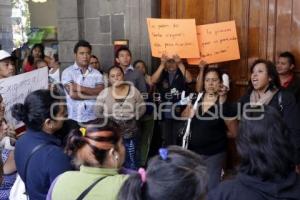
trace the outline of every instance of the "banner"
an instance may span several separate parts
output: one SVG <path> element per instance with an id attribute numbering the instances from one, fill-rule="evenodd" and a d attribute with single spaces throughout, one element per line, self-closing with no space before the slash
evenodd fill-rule
<path id="1" fill-rule="evenodd" d="M 5 118 L 9 124 L 10 124 L 16 129 L 24 125 L 23 123 L 15 120 L 11 115 L 11 109 L 14 104 L 19 103 L 23 103 L 28 94 L 35 90 L 44 89 L 48 89 L 48 69 L 49 68 L 45 67 L 40 69 L 34 70 L 30 72 L 18 75 L 3 79 L 0 79 L 0 94 L 3 99 L 5 107 Z"/>

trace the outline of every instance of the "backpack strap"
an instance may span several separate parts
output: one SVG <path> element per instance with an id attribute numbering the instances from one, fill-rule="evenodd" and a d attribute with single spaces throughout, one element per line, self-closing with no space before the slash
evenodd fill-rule
<path id="1" fill-rule="evenodd" d="M 94 182 L 86 189 L 75 199 L 77 200 L 83 200 L 83 199 L 95 186 L 95 185 L 105 178 L 107 177 L 105 176 L 106 177 L 102 177 L 98 179 Z"/>

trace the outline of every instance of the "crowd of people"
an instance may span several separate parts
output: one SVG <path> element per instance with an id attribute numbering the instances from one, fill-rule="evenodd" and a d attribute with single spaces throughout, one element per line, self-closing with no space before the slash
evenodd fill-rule
<path id="1" fill-rule="evenodd" d="M 37 44 L 32 47 L 30 55 L 24 60 L 22 68 L 23 73 L 45 67 L 49 69 L 49 89 L 42 89 L 31 92 L 22 103 L 17 103 L 11 108 L 12 116 L 26 125 L 26 131 L 18 135 L 5 118 L 5 102 L 1 96 L 0 109 L 1 178 L 0 199 L 18 199 L 17 194 L 20 183 L 24 185 L 25 195 L 34 200 L 69 199 L 169 200 L 186 199 L 206 199 L 210 200 L 241 199 L 273 200 L 280 199 L 300 199 L 300 79 L 293 71 L 296 65 L 294 55 L 289 52 L 280 53 L 277 63 L 262 59 L 256 59 L 251 65 L 248 91 L 236 102 L 228 101 L 230 85 L 218 67 L 209 65 L 202 61 L 198 64 L 199 72 L 196 76 L 189 72 L 184 61 L 177 55 L 162 55 L 160 64 L 152 75 L 147 72 L 148 68 L 144 60 L 136 60 L 132 65 L 132 52 L 126 47 L 119 48 L 115 53 L 114 65 L 105 70 L 99 58 L 92 54 L 92 46 L 86 40 L 79 40 L 74 47 L 74 64 L 64 70 L 60 69 L 59 55 L 45 56 L 43 44 Z M 239 160 L 235 175 L 229 180 L 223 180 L 224 169 L 228 154 L 227 150 L 229 138 L 235 139 Z M 14 58 L 6 51 L 0 49 L 0 79 L 11 77 L 17 74 Z M 188 134 L 187 148 L 182 148 L 183 132 Z M 149 152 L 157 149 L 157 154 L 149 157 Z M 159 144 L 156 148 L 152 143 Z"/>

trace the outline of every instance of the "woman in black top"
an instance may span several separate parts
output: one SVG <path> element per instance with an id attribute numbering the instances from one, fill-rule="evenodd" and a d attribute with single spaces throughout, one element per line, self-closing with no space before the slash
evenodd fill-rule
<path id="1" fill-rule="evenodd" d="M 222 84 L 220 71 L 216 68 L 208 68 L 204 73 L 204 94 L 200 101 L 195 112 L 190 104 L 183 112 L 181 116 L 188 117 L 192 117 L 191 128 L 191 139 L 189 143 L 189 149 L 203 156 L 207 166 L 209 179 L 208 182 L 208 190 L 210 190 L 217 186 L 220 181 L 221 175 L 222 165 L 224 161 L 226 153 L 227 137 L 235 137 L 237 126 L 236 120 L 230 117 L 231 113 L 229 104 L 226 102 L 228 89 Z"/>
<path id="2" fill-rule="evenodd" d="M 291 134 L 292 140 L 297 149 L 295 159 L 296 164 L 300 164 L 300 112 L 294 96 L 290 93 L 280 88 L 280 83 L 278 75 L 276 69 L 275 65 L 271 62 L 263 59 L 258 59 L 252 64 L 251 69 L 251 77 L 250 86 L 248 91 L 240 100 L 241 111 L 243 109 L 243 116 L 247 115 L 247 107 L 258 105 L 267 105 L 271 106 L 276 109 L 280 112 L 284 122 L 288 128 Z"/>

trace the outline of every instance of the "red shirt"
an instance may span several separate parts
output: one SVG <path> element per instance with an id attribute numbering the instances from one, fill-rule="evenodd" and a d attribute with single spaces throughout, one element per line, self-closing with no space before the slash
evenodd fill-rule
<path id="1" fill-rule="evenodd" d="M 285 88 L 286 88 L 290 85 L 294 78 L 294 76 L 295 75 L 291 74 L 286 81 L 281 84 L 282 87 Z"/>
<path id="2" fill-rule="evenodd" d="M 33 65 L 30 65 L 29 62 L 27 62 L 24 67 L 23 70 L 25 72 L 27 72 L 35 70 L 36 68 L 33 67 Z"/>

